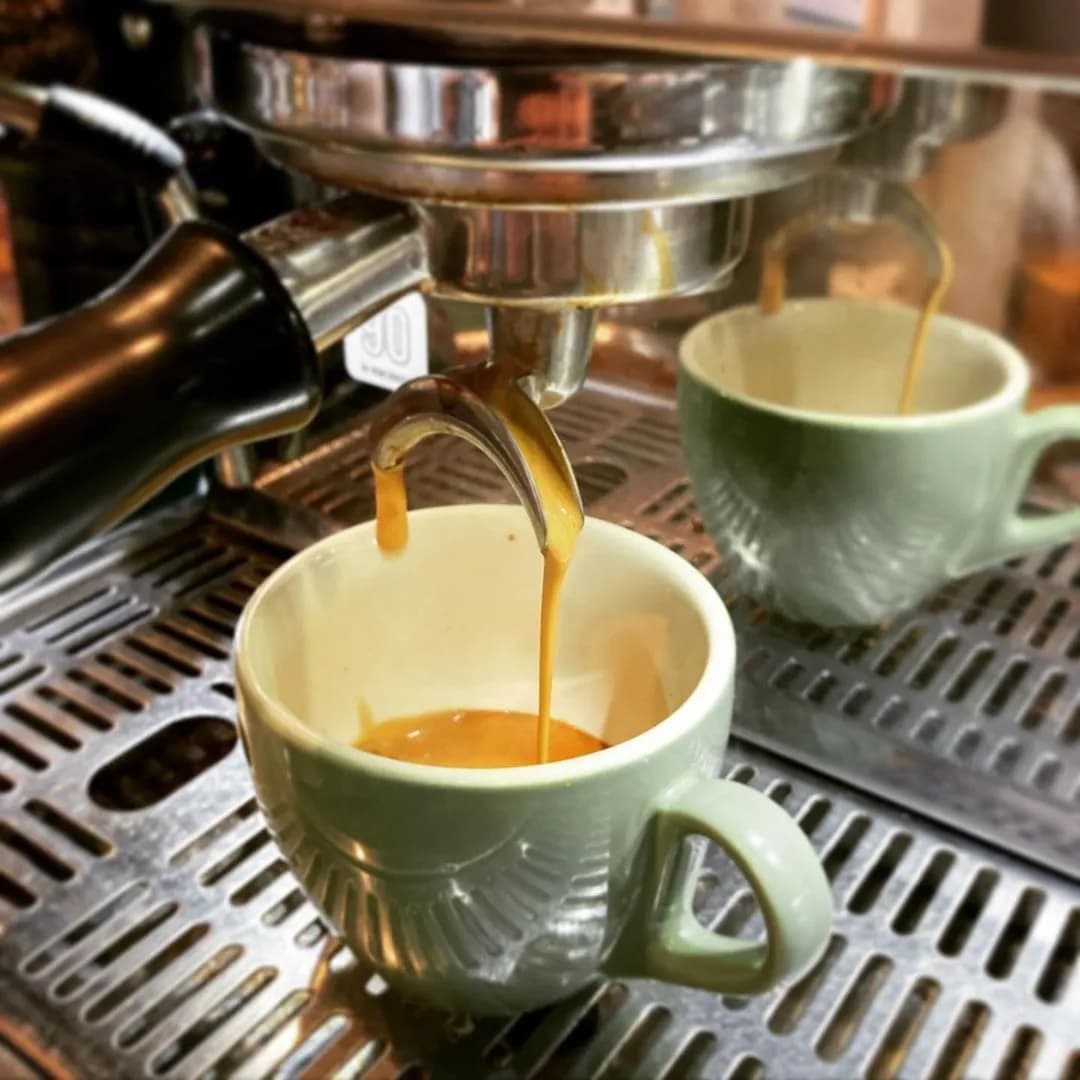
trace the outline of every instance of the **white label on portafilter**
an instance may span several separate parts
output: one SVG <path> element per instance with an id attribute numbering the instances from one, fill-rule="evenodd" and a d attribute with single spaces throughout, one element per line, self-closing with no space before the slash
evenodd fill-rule
<path id="1" fill-rule="evenodd" d="M 410 294 L 391 305 L 344 338 L 345 368 L 353 379 L 382 388 L 393 390 L 407 380 L 428 373 L 428 357 L 427 315 L 424 301 L 418 294 Z"/>

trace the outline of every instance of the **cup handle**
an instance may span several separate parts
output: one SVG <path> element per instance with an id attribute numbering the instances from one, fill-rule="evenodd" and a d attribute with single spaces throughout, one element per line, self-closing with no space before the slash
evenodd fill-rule
<path id="1" fill-rule="evenodd" d="M 1007 515 L 986 540 L 977 543 L 962 572 L 969 572 L 987 565 L 1071 540 L 1080 534 L 1080 507 L 1034 517 L 1022 517 L 1017 510 L 1034 468 L 1043 452 L 1055 443 L 1069 438 L 1080 439 L 1080 406 L 1062 405 L 1047 408 L 1021 416 L 1008 477 L 1005 484 Z"/>
<path id="2" fill-rule="evenodd" d="M 700 834 L 717 843 L 736 864 L 755 892 L 766 927 L 766 941 L 749 941 L 714 933 L 699 923 L 690 907 L 696 875 L 686 874 L 672 885 L 651 922 L 645 945 L 644 974 L 667 981 L 734 995 L 763 993 L 782 980 L 800 974 L 815 961 L 827 941 L 832 925 L 832 891 L 814 849 L 796 822 L 768 797 L 742 784 L 725 780 L 698 781 L 678 790 L 657 810 L 655 865 L 660 873 L 688 834 Z"/>

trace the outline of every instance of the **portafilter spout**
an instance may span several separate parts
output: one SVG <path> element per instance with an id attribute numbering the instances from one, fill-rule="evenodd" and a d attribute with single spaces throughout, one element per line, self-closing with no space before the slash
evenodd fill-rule
<path id="1" fill-rule="evenodd" d="M 552 310 L 502 306 L 488 308 L 487 317 L 492 354 L 511 364 L 519 383 L 531 399 L 544 410 L 559 406 L 580 388 L 585 379 L 599 313 L 595 308 L 574 307 Z"/>
<path id="2" fill-rule="evenodd" d="M 526 456 L 507 419 L 481 396 L 479 390 L 494 378 L 494 366 L 486 363 L 455 368 L 440 375 L 421 376 L 402 385 L 382 403 L 372 420 L 369 432 L 372 464 L 385 471 L 403 465 L 408 452 L 421 441 L 433 435 L 447 434 L 459 437 L 481 450 L 499 469 L 526 510 L 542 551 L 547 545 L 548 525 L 544 502 Z M 580 495 L 569 460 L 545 413 L 519 388 L 511 385 L 510 392 L 517 394 L 514 411 L 529 410 L 529 432 L 540 440 L 575 496 L 577 507 L 581 507 Z"/>

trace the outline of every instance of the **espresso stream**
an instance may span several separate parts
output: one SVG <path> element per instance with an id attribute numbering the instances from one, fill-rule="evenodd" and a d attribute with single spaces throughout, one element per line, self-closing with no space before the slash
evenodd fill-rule
<path id="1" fill-rule="evenodd" d="M 538 702 L 537 715 L 487 710 L 447 710 L 381 721 L 362 734 L 357 747 L 413 761 L 476 767 L 502 767 L 549 762 L 603 748 L 603 742 L 551 717 L 551 705 L 559 605 L 564 579 L 583 520 L 573 490 L 559 467 L 556 447 L 551 445 L 541 413 L 515 382 L 511 371 L 495 365 L 479 374 L 472 389 L 503 420 L 526 461 L 540 497 L 547 525 L 539 629 Z M 375 466 L 376 536 L 380 549 L 389 555 L 402 550 L 408 542 L 407 499 L 403 467 L 383 471 Z M 533 754 L 523 757 L 520 737 L 531 726 Z"/>
<path id="2" fill-rule="evenodd" d="M 772 236 L 765 249 L 759 288 L 759 306 L 763 314 L 770 315 L 779 312 L 786 298 L 788 257 L 792 242 L 801 233 L 824 226 L 839 233 L 856 233 L 866 229 L 867 225 L 825 218 L 811 213 L 794 219 Z M 924 302 L 908 354 L 898 407 L 899 415 L 908 415 L 913 411 L 924 362 L 926 342 L 932 320 L 938 312 L 952 281 L 953 265 L 951 250 L 936 227 L 930 226 L 941 269 L 938 279 Z"/>

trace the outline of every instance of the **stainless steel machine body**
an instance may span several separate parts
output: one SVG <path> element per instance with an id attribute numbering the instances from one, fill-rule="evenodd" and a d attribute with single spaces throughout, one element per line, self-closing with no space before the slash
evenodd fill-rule
<path id="1" fill-rule="evenodd" d="M 347 35 L 322 41 L 318 51 L 261 42 L 228 25 L 204 28 L 199 39 L 201 87 L 207 102 L 250 133 L 271 159 L 330 184 L 410 202 L 428 254 L 428 293 L 494 307 L 500 326 L 526 320 L 515 338 L 532 343 L 533 393 L 553 407 L 581 386 L 592 341 L 590 321 L 581 317 L 573 333 L 562 331 L 568 312 L 715 290 L 744 252 L 748 223 L 746 196 L 806 178 L 835 160 L 843 143 L 881 117 L 895 91 L 889 78 L 825 68 L 805 59 L 787 63 L 537 62 L 519 53 L 478 64 L 357 55 Z"/>
<path id="2" fill-rule="evenodd" d="M 674 340 L 689 321 L 754 292 L 761 241 L 816 190 L 860 222 L 880 211 L 874 177 L 907 178 L 938 213 L 958 253 L 957 310 L 999 329 L 1018 300 L 981 240 L 1006 261 L 1005 209 L 1020 217 L 1015 146 L 1035 155 L 1036 86 L 1080 88 L 1075 21 L 1061 5 L 1054 34 L 1038 36 L 1052 4 L 1033 4 L 1019 23 L 1001 3 L 957 5 L 944 26 L 929 4 L 611 2 L 523 3 L 379 0 L 169 2 L 201 23 L 197 66 L 203 94 L 277 161 L 331 186 L 325 206 L 299 209 L 244 236 L 281 282 L 316 345 L 325 350 L 383 307 L 416 290 L 455 326 L 431 351 L 439 368 L 513 346 L 532 396 L 548 408 L 589 511 L 659 539 L 710 576 L 734 613 L 742 655 L 731 776 L 759 786 L 794 814 L 820 851 L 836 895 L 836 932 L 821 962 L 802 981 L 759 999 L 723 998 L 642 981 L 599 985 L 580 997 L 506 1024 L 420 1014 L 356 964 L 308 905 L 258 818 L 234 725 L 230 635 L 245 598 L 288 553 L 317 536 L 372 516 L 370 427 L 387 419 L 330 395 L 297 450 L 266 445 L 244 485 L 203 493 L 122 528 L 4 600 L 0 616 L 0 1071 L 17 1075 L 720 1078 L 1080 1076 L 1080 827 L 1079 548 L 1061 549 L 961 581 L 892 625 L 861 633 L 817 630 L 764 616 L 736 593 L 696 515 L 680 460 L 671 390 Z M 461 439 L 408 442 L 413 504 L 507 499 L 506 475 Z M 696 906 L 703 921 L 728 933 L 760 934 L 754 903 L 733 868 L 711 847 L 704 856 Z M 816 175 L 836 162 L 858 173 L 843 196 Z M 970 227 L 949 217 L 960 201 L 983 216 Z M 1031 493 L 1035 504 L 1070 496 L 1046 484 Z M 1042 215 L 1069 217 L 1036 190 Z"/>

